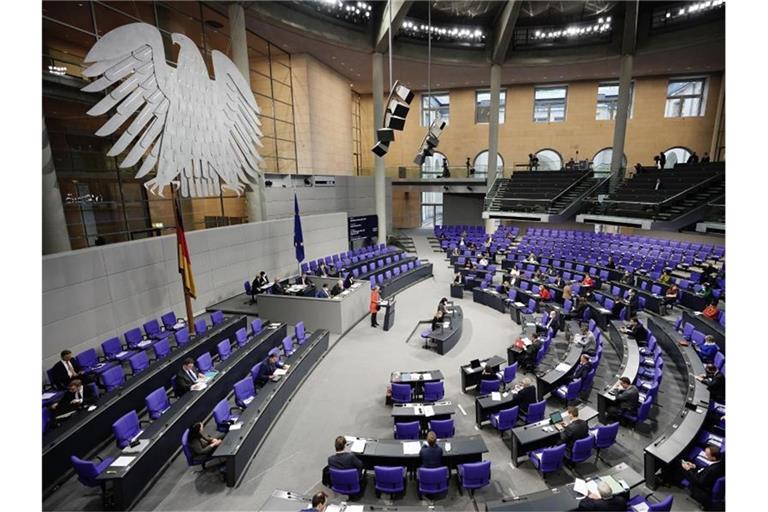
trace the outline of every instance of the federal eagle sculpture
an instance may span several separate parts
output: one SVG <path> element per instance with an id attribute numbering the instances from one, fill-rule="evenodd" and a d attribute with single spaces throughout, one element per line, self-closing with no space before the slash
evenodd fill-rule
<path id="1" fill-rule="evenodd" d="M 81 90 L 88 92 L 98 92 L 114 87 L 87 114 L 98 116 L 114 111 L 108 121 L 95 133 L 99 136 L 111 135 L 133 118 L 109 151 L 107 156 L 118 156 L 132 146 L 119 164 L 121 168 L 131 167 L 145 157 L 135 177 L 141 179 L 156 169 L 155 177 L 144 183 L 148 190 L 161 196 L 164 187 L 170 184 L 176 186 L 184 197 L 202 197 L 219 195 L 222 188 L 241 193 L 247 185 L 258 179 L 262 160 L 257 148 L 261 147 L 260 111 L 247 81 L 229 58 L 215 50 L 211 53 L 215 79 L 210 80 L 205 62 L 196 44 L 186 35 L 173 33 L 170 40 L 179 46 L 178 60 L 175 68 L 167 64 L 161 33 L 153 25 L 133 22 L 110 31 L 93 46 L 84 60 L 91 65 L 82 73 L 87 77 L 99 77 Z"/>

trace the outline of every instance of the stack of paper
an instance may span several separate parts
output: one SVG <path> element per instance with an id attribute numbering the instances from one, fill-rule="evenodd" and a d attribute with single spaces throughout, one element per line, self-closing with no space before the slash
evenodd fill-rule
<path id="1" fill-rule="evenodd" d="M 451 444 L 450 442 L 446 442 L 444 446 L 446 452 L 450 452 L 451 448 Z"/>
<path id="2" fill-rule="evenodd" d="M 279 368 L 275 370 L 273 374 L 275 376 L 283 376 L 287 374 L 287 370 L 280 368 Z"/>
<path id="3" fill-rule="evenodd" d="M 350 450 L 355 453 L 363 453 L 366 444 L 366 440 L 364 439 L 356 439 L 352 444 Z"/>
<path id="4" fill-rule="evenodd" d="M 116 467 L 125 467 L 129 465 L 135 458 L 134 456 L 120 456 L 112 462 L 111 466 Z"/>
<path id="5" fill-rule="evenodd" d="M 194 391 L 199 391 L 204 389 L 208 386 L 207 385 L 205 382 L 199 382 L 195 384 L 194 384 L 189 388 Z"/>
<path id="6" fill-rule="evenodd" d="M 574 481 L 574 485 L 573 490 L 577 493 L 585 497 L 588 493 L 587 485 L 585 480 L 578 478 Z"/>
<path id="7" fill-rule="evenodd" d="M 230 424 L 229 431 L 233 431 L 240 430 L 243 424 L 242 422 L 238 422 L 231 425 Z"/>
<path id="8" fill-rule="evenodd" d="M 493 392 L 492 391 L 491 396 L 492 401 L 500 401 L 501 399 L 501 394 L 498 392 Z"/>
<path id="9" fill-rule="evenodd" d="M 428 372 L 427 373 L 423 373 L 423 380 L 427 381 L 428 380 L 432 380 L 432 374 Z"/>
<path id="10" fill-rule="evenodd" d="M 424 416 L 426 417 L 430 417 L 435 415 L 434 409 L 433 406 L 426 406 L 423 408 Z"/>
<path id="11" fill-rule="evenodd" d="M 570 370 L 571 368 L 571 366 L 565 363 L 559 363 L 555 368 L 555 370 L 562 372 L 566 372 Z"/>
<path id="12" fill-rule="evenodd" d="M 412 442 L 403 442 L 403 455 L 415 455 L 419 454 L 421 446 L 420 442 L 416 441 Z"/>

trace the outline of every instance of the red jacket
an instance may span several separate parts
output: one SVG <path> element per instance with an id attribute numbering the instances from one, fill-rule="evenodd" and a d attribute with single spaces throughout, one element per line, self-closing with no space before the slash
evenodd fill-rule
<path id="1" fill-rule="evenodd" d="M 370 307 L 370 312 L 375 314 L 378 310 L 378 303 L 380 299 L 380 295 L 378 290 L 374 290 L 371 292 Z"/>

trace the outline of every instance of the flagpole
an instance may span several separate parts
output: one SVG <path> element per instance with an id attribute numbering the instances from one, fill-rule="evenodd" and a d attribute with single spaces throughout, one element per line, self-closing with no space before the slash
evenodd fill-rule
<path id="1" fill-rule="evenodd" d="M 191 336 L 196 334 L 194 323 L 194 317 L 192 307 L 191 299 L 184 282 L 184 277 L 181 281 L 185 304 L 187 320 L 187 328 Z M 182 219 L 182 214 L 180 202 L 176 196 L 175 196 L 173 187 L 171 184 L 171 193 L 177 213 L 177 221 L 176 226 L 177 230 Z"/>

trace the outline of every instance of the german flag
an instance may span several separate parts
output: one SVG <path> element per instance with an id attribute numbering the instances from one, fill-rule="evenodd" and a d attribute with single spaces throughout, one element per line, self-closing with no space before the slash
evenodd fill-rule
<path id="1" fill-rule="evenodd" d="M 196 298 L 196 290 L 191 267 L 191 261 L 188 250 L 180 207 L 178 200 L 175 200 L 175 207 L 176 232 L 177 240 L 178 268 L 182 278 L 185 294 L 192 298 Z"/>

